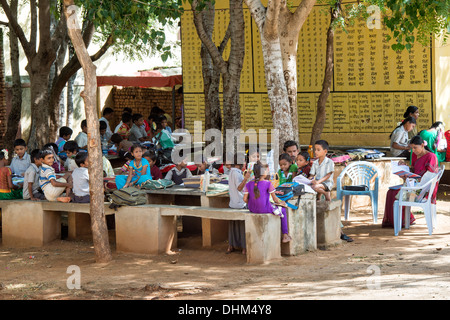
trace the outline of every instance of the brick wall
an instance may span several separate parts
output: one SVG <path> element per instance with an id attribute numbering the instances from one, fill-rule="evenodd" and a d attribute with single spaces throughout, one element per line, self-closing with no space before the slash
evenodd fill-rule
<path id="1" fill-rule="evenodd" d="M 115 121 L 111 121 L 116 125 L 121 121 L 121 115 L 125 107 L 131 107 L 134 113 L 139 113 L 143 115 L 145 120 L 150 114 L 151 108 L 155 105 L 162 109 L 172 117 L 172 91 L 164 91 L 147 88 L 131 87 L 126 87 L 122 88 L 114 87 L 112 91 L 113 108 L 115 112 Z M 176 117 L 181 117 L 181 106 L 183 103 L 183 95 L 176 91 L 175 96 L 175 113 Z"/>
<path id="2" fill-rule="evenodd" d="M 3 137 L 6 132 L 7 113 L 6 98 L 6 90 L 5 73 L 4 56 L 3 45 L 4 47 L 3 38 L 3 30 L 4 29 L 0 28 L 0 134 L 1 142 L 3 142 Z"/>

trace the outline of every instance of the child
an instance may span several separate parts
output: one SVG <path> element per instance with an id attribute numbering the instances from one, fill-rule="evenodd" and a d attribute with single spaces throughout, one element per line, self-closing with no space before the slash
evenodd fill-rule
<path id="1" fill-rule="evenodd" d="M 48 201 L 61 201 L 68 200 L 60 197 L 65 190 L 66 192 L 66 198 L 69 196 L 72 185 L 71 181 L 71 177 L 70 173 L 66 173 L 64 177 L 56 180 L 55 170 L 52 166 L 55 160 L 54 155 L 54 151 L 50 149 L 44 149 L 41 153 L 41 158 L 42 163 L 39 178 L 39 184 L 45 196 Z"/>
<path id="2" fill-rule="evenodd" d="M 231 162 L 225 162 L 231 166 L 228 182 L 229 188 L 229 196 L 230 200 L 229 205 L 230 208 L 243 209 L 247 207 L 247 206 L 243 199 L 244 197 L 242 191 L 250 178 L 250 172 L 246 172 L 245 177 L 243 174 L 242 169 L 246 164 L 238 164 L 238 155 L 234 154 L 234 160 Z M 242 254 L 246 254 L 245 225 L 245 221 L 229 221 L 228 235 L 229 245 L 227 249 L 227 253 L 231 253 L 237 248 L 242 248 Z"/>
<path id="3" fill-rule="evenodd" d="M 102 113 L 102 117 L 98 120 L 105 122 L 106 126 L 106 128 L 104 134 L 106 141 L 109 141 L 113 133 L 112 132 L 110 128 L 109 122 L 114 118 L 114 111 L 112 108 L 108 107 L 105 107 Z"/>
<path id="4" fill-rule="evenodd" d="M 292 181 L 295 176 L 298 169 L 296 164 L 294 164 L 290 155 L 286 153 L 284 153 L 280 155 L 279 160 L 279 164 L 280 168 L 278 171 L 279 183 L 280 185 L 286 182 L 292 182 Z"/>
<path id="5" fill-rule="evenodd" d="M 111 141 L 115 144 L 117 152 L 118 153 L 120 157 L 125 157 L 128 152 L 129 154 L 132 146 L 133 146 L 133 142 L 123 139 L 123 138 L 120 134 L 116 133 L 111 136 Z"/>
<path id="6" fill-rule="evenodd" d="M 150 171 L 150 165 L 148 161 L 143 157 L 143 150 L 141 146 L 136 143 L 131 149 L 131 153 L 134 158 L 130 163 L 128 172 L 128 176 L 122 175 L 116 175 L 115 178 L 116 185 L 118 190 L 124 188 L 135 185 L 139 185 L 147 180 L 152 179 Z"/>
<path id="7" fill-rule="evenodd" d="M 123 139 L 128 140 L 130 135 L 130 131 L 132 127 L 133 123 L 133 119 L 131 114 L 129 113 L 123 113 L 122 116 L 122 124 L 117 131 L 117 135 L 118 133 Z"/>
<path id="8" fill-rule="evenodd" d="M 209 172 L 212 173 L 212 168 L 208 163 L 206 158 L 202 156 L 202 158 L 201 163 L 196 163 L 196 169 L 191 173 L 194 175 L 201 175 L 205 173 L 207 168 L 208 170 L 209 168 Z"/>
<path id="9" fill-rule="evenodd" d="M 55 171 L 55 173 L 60 173 L 65 171 L 64 164 L 64 163 L 58 155 L 58 148 L 56 144 L 54 143 L 49 143 L 45 145 L 44 144 L 43 149 L 48 149 L 52 151 L 53 152 L 54 160 L 53 164 L 52 166 Z"/>
<path id="10" fill-rule="evenodd" d="M 132 108 L 126 107 L 123 109 L 122 116 L 124 113 L 128 113 L 132 115 Z M 115 128 L 114 133 L 118 133 L 117 132 L 122 125 L 123 124 L 121 120 L 118 125 Z"/>
<path id="11" fill-rule="evenodd" d="M 12 174 L 19 176 L 24 176 L 24 174 L 28 167 L 30 166 L 31 162 L 30 156 L 27 152 L 27 146 L 26 142 L 22 139 L 16 139 L 13 145 L 15 154 L 16 154 L 12 160 L 10 166 L 10 167 Z"/>
<path id="12" fill-rule="evenodd" d="M 1 150 L 0 153 L 0 200 L 5 200 L 22 199 L 23 197 L 22 192 L 22 188 L 17 186 L 12 183 L 12 174 L 11 169 L 7 166 L 8 162 L 7 155 L 7 150 Z"/>
<path id="13" fill-rule="evenodd" d="M 67 155 L 67 158 L 63 166 L 67 169 L 66 170 L 71 172 L 78 168 L 77 163 L 76 165 L 75 158 L 76 156 L 79 152 L 79 147 L 76 141 L 70 140 L 65 143 L 63 148 Z M 84 152 L 82 153 L 86 153 L 88 152 Z"/>
<path id="14" fill-rule="evenodd" d="M 128 141 L 129 140 L 133 142 L 133 143 L 137 143 L 144 142 L 150 140 L 145 130 L 142 126 L 144 123 L 144 119 L 142 115 L 140 114 L 133 114 L 132 118 L 133 124 L 130 130 L 129 137 Z"/>
<path id="15" fill-rule="evenodd" d="M 163 126 L 162 122 L 158 121 L 156 124 L 156 130 L 154 134 L 154 141 L 155 145 L 159 145 L 163 152 L 166 158 L 170 160 L 171 158 L 172 151 L 175 146 L 174 142 L 173 141 L 167 132 L 167 131 L 163 130 Z"/>
<path id="16" fill-rule="evenodd" d="M 269 169 L 267 164 L 263 165 L 258 161 L 253 167 L 253 171 L 255 179 L 246 184 L 243 190 L 244 196 L 244 200 L 248 205 L 250 212 L 255 213 L 272 213 L 281 217 L 282 243 L 288 243 L 291 239 L 288 232 L 288 227 L 286 211 L 284 207 L 280 209 L 269 201 L 271 196 L 274 202 L 274 203 L 282 206 L 286 206 L 284 202 L 279 200 L 274 193 L 275 189 L 270 181 L 266 179 L 269 173 Z"/>
<path id="17" fill-rule="evenodd" d="M 88 162 L 88 152 L 81 152 L 76 155 L 75 160 L 77 167 L 72 173 L 73 185 L 73 190 L 72 201 L 76 203 L 90 203 L 89 183 Z"/>
<path id="18" fill-rule="evenodd" d="M 165 179 L 172 180 L 176 185 L 180 185 L 183 184 L 183 179 L 186 178 L 192 177 L 192 175 L 191 171 L 187 168 L 187 164 L 185 160 L 184 159 L 177 163 L 176 162 L 176 166 L 167 172 Z"/>
<path id="19" fill-rule="evenodd" d="M 310 172 L 309 179 L 312 180 L 311 185 L 312 189 L 317 192 L 319 198 L 322 194 L 326 196 L 325 197 L 326 201 L 331 201 L 331 191 L 333 184 L 334 162 L 330 158 L 326 157 L 329 148 L 328 143 L 324 140 L 317 140 L 314 145 L 314 154 L 317 159 L 313 163 Z"/>
<path id="20" fill-rule="evenodd" d="M 58 149 L 58 154 L 64 159 L 65 156 L 63 148 L 64 144 L 70 139 L 73 132 L 74 131 L 70 128 L 66 126 L 64 126 L 59 129 L 59 137 L 55 143 L 57 145 Z"/>
<path id="21" fill-rule="evenodd" d="M 45 196 L 41 190 L 39 186 L 39 175 L 40 167 L 42 163 L 41 155 L 41 151 L 38 149 L 34 149 L 30 154 L 31 164 L 26 171 L 24 176 L 23 191 L 23 199 L 30 199 L 34 201 L 45 200 Z"/>
<path id="22" fill-rule="evenodd" d="M 171 138 L 172 133 L 172 129 L 171 128 L 168 124 L 168 122 L 167 117 L 163 115 L 164 116 L 160 116 L 159 121 L 161 122 L 163 129 L 163 131 L 164 129 Z"/>
<path id="23" fill-rule="evenodd" d="M 75 141 L 78 145 L 80 149 L 88 150 L 87 149 L 87 145 L 88 141 L 87 134 L 87 122 L 86 120 L 82 120 L 81 125 L 81 130 L 82 130 L 77 136 L 75 139 Z"/>
<path id="24" fill-rule="evenodd" d="M 157 157 L 155 153 L 151 151 L 146 151 L 143 156 L 149 162 L 151 169 L 151 175 L 153 180 L 157 180 L 162 179 L 162 174 L 160 170 L 156 164 Z"/>
<path id="25" fill-rule="evenodd" d="M 310 169 L 311 171 L 310 159 L 310 155 L 306 152 L 301 152 L 297 155 L 296 160 L 297 167 L 298 169 L 296 175 L 297 176 L 301 175 L 307 178 L 309 177 Z"/>

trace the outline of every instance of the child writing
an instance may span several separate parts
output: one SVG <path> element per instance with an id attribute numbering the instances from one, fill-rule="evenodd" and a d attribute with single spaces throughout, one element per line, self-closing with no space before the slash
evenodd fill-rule
<path id="1" fill-rule="evenodd" d="M 296 174 L 297 170 L 298 169 L 296 164 L 294 164 L 290 155 L 286 153 L 284 153 L 280 155 L 279 160 L 279 164 L 280 168 L 278 171 L 279 183 L 280 185 L 286 182 L 292 182 L 292 181 Z"/>
<path id="2" fill-rule="evenodd" d="M 75 160 L 77 167 L 72 173 L 73 185 L 73 190 L 72 201 L 76 203 L 89 203 L 90 201 L 89 183 L 88 162 L 88 152 L 81 152 L 76 155 Z"/>
<path id="3" fill-rule="evenodd" d="M 15 154 L 16 154 L 12 160 L 10 166 L 10 167 L 12 174 L 19 176 L 24 176 L 24 174 L 28 167 L 30 166 L 31 162 L 30 156 L 27 152 L 27 146 L 26 142 L 22 139 L 16 139 L 13 144 Z"/>
<path id="4" fill-rule="evenodd" d="M 150 168 L 151 175 L 153 180 L 157 180 L 162 179 L 162 174 L 160 170 L 156 164 L 157 157 L 155 153 L 151 151 L 146 151 L 143 155 L 144 158 L 149 162 L 150 166 L 151 170 Z"/>
<path id="5" fill-rule="evenodd" d="M 269 173 L 269 168 L 267 164 L 263 165 L 258 161 L 253 167 L 253 171 L 255 179 L 246 184 L 243 190 L 244 196 L 243 200 L 248 204 L 248 209 L 253 213 L 272 213 L 281 217 L 281 221 L 282 243 L 288 243 L 291 239 L 288 232 L 288 228 L 287 217 L 285 208 L 286 204 L 275 196 L 275 189 L 270 181 L 266 179 Z M 276 205 L 283 206 L 280 211 Z M 270 202 L 270 197 L 274 201 L 275 205 Z"/>
<path id="6" fill-rule="evenodd" d="M 45 200 L 45 196 L 41 190 L 39 186 L 39 176 L 40 166 L 42 165 L 41 152 L 39 149 L 35 149 L 30 153 L 31 163 L 29 167 L 26 171 L 24 176 L 23 193 L 23 199 L 30 199 L 34 201 L 41 200 Z"/>
<path id="7" fill-rule="evenodd" d="M 55 170 L 52 166 L 54 162 L 54 151 L 50 149 L 44 149 L 41 153 L 42 164 L 39 176 L 39 184 L 45 196 L 48 201 L 67 201 L 67 197 L 69 197 L 72 186 L 71 177 L 70 173 L 66 173 L 64 177 L 56 180 Z M 66 198 L 60 197 L 65 190 L 66 192 Z"/>
<path id="8" fill-rule="evenodd" d="M 79 153 L 79 147 L 76 141 L 70 140 L 71 141 L 67 141 L 64 145 L 63 148 L 67 155 L 67 158 L 64 164 L 65 169 L 70 172 L 74 171 L 78 167 L 75 160 L 76 155 Z M 87 152 L 82 152 L 85 153 Z"/>
<path id="9" fill-rule="evenodd" d="M 17 186 L 12 183 L 12 173 L 10 168 L 8 166 L 7 151 L 3 149 L 0 152 L 0 200 L 22 199 L 23 195 L 22 194 L 22 188 Z"/>
<path id="10" fill-rule="evenodd" d="M 183 179 L 186 178 L 192 177 L 192 175 L 191 171 L 187 168 L 187 164 L 185 160 L 186 159 L 183 159 L 178 162 L 175 167 L 168 171 L 165 177 L 165 179 L 172 180 L 176 185 L 180 185 L 183 184 Z"/>
<path id="11" fill-rule="evenodd" d="M 310 155 L 306 152 L 301 152 L 297 155 L 296 159 L 297 169 L 296 177 L 297 176 L 301 175 L 307 178 L 309 177 L 310 169 L 311 171 L 310 159 Z"/>
<path id="12" fill-rule="evenodd" d="M 325 197 L 326 201 L 331 201 L 331 191 L 333 184 L 334 162 L 330 158 L 326 157 L 327 152 L 329 147 L 328 143 L 324 140 L 317 140 L 314 145 L 314 154 L 317 159 L 313 163 L 310 172 L 309 179 L 312 180 L 311 185 L 312 189 L 317 192 L 319 197 L 323 194 Z"/>
<path id="13" fill-rule="evenodd" d="M 140 185 L 141 183 L 153 178 L 152 177 L 150 171 L 150 165 L 148 161 L 143 157 L 143 150 L 141 146 L 135 143 L 131 149 L 131 153 L 134 158 L 129 164 L 128 175 L 116 175 L 115 178 L 116 185 L 118 190 L 124 188 L 136 185 Z"/>

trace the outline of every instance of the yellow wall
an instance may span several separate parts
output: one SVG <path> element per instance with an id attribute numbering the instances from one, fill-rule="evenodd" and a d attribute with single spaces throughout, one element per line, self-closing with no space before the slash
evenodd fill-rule
<path id="1" fill-rule="evenodd" d="M 338 28 L 335 34 L 335 66 L 332 89 L 327 106 L 327 120 L 322 137 L 334 145 L 387 146 L 389 142 L 389 134 L 402 119 L 407 106 L 413 104 L 419 107 L 421 115 L 418 122 L 418 130 L 428 128 L 436 116 L 433 105 L 434 99 L 439 104 L 438 119 L 448 106 L 449 78 L 449 52 L 447 47 L 444 54 L 431 48 L 415 44 L 411 52 L 395 53 L 384 39 L 385 29 L 369 29 L 364 20 L 348 28 L 348 34 Z M 309 144 L 310 133 L 315 119 L 317 99 L 321 90 L 325 64 L 326 32 L 329 22 L 329 17 L 324 11 L 325 7 L 317 5 L 309 16 L 300 33 L 297 61 L 298 81 L 298 117 L 300 133 L 299 144 Z M 251 128 L 259 129 L 273 127 L 267 93 L 259 34 L 248 10 L 244 9 L 246 33 L 246 53 L 241 80 L 241 103 L 242 125 L 244 130 Z M 182 18 L 182 56 L 186 125 L 188 129 L 193 129 L 193 120 L 204 120 L 203 84 L 201 72 L 200 44 L 192 18 L 192 11 L 186 10 Z M 224 35 L 229 19 L 227 10 L 221 9 L 216 11 L 216 20 L 214 34 L 215 43 L 218 44 Z M 441 65 L 435 69 L 436 80 L 432 71 L 432 65 L 438 59 L 430 59 L 439 53 Z M 433 94 L 435 88 L 438 96 Z"/>
<path id="2" fill-rule="evenodd" d="M 435 53 L 434 57 L 435 61 L 434 65 L 435 67 L 435 93 L 436 117 L 436 121 L 443 121 L 446 126 L 446 130 L 450 130 L 450 43 L 444 46 L 437 41 L 435 41 Z"/>

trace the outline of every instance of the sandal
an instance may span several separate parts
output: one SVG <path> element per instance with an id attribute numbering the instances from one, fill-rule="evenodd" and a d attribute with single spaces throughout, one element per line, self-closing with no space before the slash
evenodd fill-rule
<path id="1" fill-rule="evenodd" d="M 341 233 L 340 239 L 343 240 L 344 240 L 348 242 L 353 242 L 354 240 L 350 237 L 346 236 L 348 235 L 342 234 Z"/>
<path id="2" fill-rule="evenodd" d="M 285 235 L 284 237 L 283 235 L 282 243 L 287 243 L 291 241 L 292 239 L 289 235 Z"/>
<path id="3" fill-rule="evenodd" d="M 234 247 L 230 246 L 227 248 L 226 254 L 229 254 L 235 251 Z"/>

